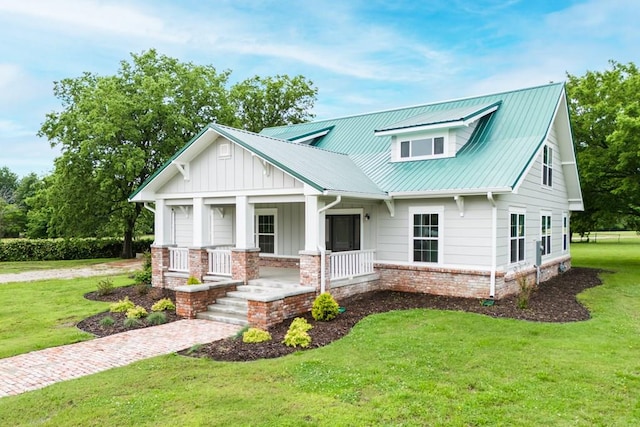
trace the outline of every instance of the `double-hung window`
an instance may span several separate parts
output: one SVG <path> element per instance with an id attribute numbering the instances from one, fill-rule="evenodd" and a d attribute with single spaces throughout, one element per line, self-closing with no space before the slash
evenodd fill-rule
<path id="1" fill-rule="evenodd" d="M 440 136 L 441 137 L 432 137 L 400 141 L 400 159 L 420 158 L 444 155 L 445 143 L 444 137 Z"/>
<path id="2" fill-rule="evenodd" d="M 543 148 L 543 154 L 542 177 L 542 182 L 543 186 L 552 187 L 552 180 L 553 176 L 552 175 L 553 167 L 552 169 L 553 163 L 553 151 L 551 147 L 545 145 Z"/>
<path id="3" fill-rule="evenodd" d="M 563 213 L 562 220 L 562 249 L 565 253 L 568 249 L 569 240 L 568 231 L 569 230 L 568 215 L 567 213 Z"/>
<path id="4" fill-rule="evenodd" d="M 510 215 L 510 263 L 516 263 L 525 260 L 525 216 L 524 212 L 512 212 Z"/>
<path id="5" fill-rule="evenodd" d="M 430 210 L 426 208 L 410 208 L 410 247 L 410 260 L 414 262 L 435 263 L 442 263 L 442 249 L 443 245 L 442 234 L 442 218 L 443 214 L 442 209 Z"/>
<path id="6" fill-rule="evenodd" d="M 551 213 L 541 213 L 541 229 L 542 255 L 546 255 L 551 253 L 551 239 L 552 235 L 551 220 Z"/>
<path id="7" fill-rule="evenodd" d="M 255 216 L 255 230 L 256 239 L 255 237 L 256 244 L 260 249 L 260 253 L 268 253 L 275 254 L 276 252 L 277 213 L 277 209 L 256 209 Z"/>

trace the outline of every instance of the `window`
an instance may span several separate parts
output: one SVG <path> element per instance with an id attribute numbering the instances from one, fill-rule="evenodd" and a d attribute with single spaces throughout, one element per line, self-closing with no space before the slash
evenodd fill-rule
<path id="1" fill-rule="evenodd" d="M 400 157 L 404 159 L 416 157 L 424 157 L 442 155 L 444 154 L 444 137 L 435 137 L 431 138 L 426 138 L 410 140 L 405 140 L 400 142 Z"/>
<path id="2" fill-rule="evenodd" d="M 256 211 L 255 219 L 256 223 L 255 227 L 256 233 L 256 244 L 260 249 L 260 253 L 267 253 L 276 254 L 276 209 L 261 209 Z"/>
<path id="3" fill-rule="evenodd" d="M 514 263 L 525 260 L 525 213 L 510 213 L 510 262 Z"/>
<path id="4" fill-rule="evenodd" d="M 568 249 L 568 217 L 567 213 L 563 213 L 562 220 L 562 249 L 565 253 Z"/>
<path id="5" fill-rule="evenodd" d="M 545 186 L 552 187 L 552 165 L 553 151 L 551 147 L 545 145 L 543 149 L 543 159 L 542 180 L 542 184 Z"/>
<path id="6" fill-rule="evenodd" d="M 542 214 L 541 219 L 541 229 L 542 255 L 546 255 L 551 253 L 551 214 Z"/>
<path id="7" fill-rule="evenodd" d="M 420 211 L 410 208 L 411 232 L 411 253 L 410 258 L 413 262 L 442 263 L 442 215 L 440 212 L 426 211 Z"/>

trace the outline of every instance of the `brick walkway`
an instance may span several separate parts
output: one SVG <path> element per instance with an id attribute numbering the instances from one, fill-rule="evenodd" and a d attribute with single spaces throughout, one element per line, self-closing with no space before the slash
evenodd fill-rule
<path id="1" fill-rule="evenodd" d="M 205 343 L 231 336 L 239 330 L 239 326 L 204 320 L 181 320 L 163 325 L 130 331 L 84 342 L 36 351 L 0 360 L 0 397 L 19 394 L 28 391 L 39 389 L 58 382 L 88 375 L 116 367 L 124 366 L 139 360 L 182 350 L 199 343 Z"/>

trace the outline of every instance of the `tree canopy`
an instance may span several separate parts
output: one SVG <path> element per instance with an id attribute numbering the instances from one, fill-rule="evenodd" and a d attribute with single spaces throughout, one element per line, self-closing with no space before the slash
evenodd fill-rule
<path id="1" fill-rule="evenodd" d="M 73 236 L 110 235 L 120 232 L 124 235 L 123 257 L 132 257 L 131 242 L 137 228 L 144 224 L 145 230 L 152 220 L 140 204 L 128 203 L 128 196 L 174 153 L 208 123 L 213 122 L 255 130 L 267 126 L 295 123 L 309 119 L 317 91 L 311 82 L 300 76 L 253 77 L 228 89 L 230 71 L 219 72 L 211 65 L 197 65 L 161 55 L 153 49 L 139 54 L 132 54 L 130 62 L 122 61 L 115 76 L 100 76 L 87 72 L 76 78 L 64 79 L 54 84 L 54 93 L 62 102 L 62 111 L 48 113 L 38 135 L 48 137 L 52 146 L 60 146 L 62 153 L 55 161 L 54 173 L 45 186 L 46 196 L 40 195 L 40 206 L 47 209 L 49 235 Z M 35 212 L 34 217 L 43 218 Z"/>
<path id="2" fill-rule="evenodd" d="M 610 68 L 602 72 L 590 71 L 579 77 L 568 74 L 567 88 L 581 182 L 585 204 L 585 212 L 577 213 L 572 220 L 574 231 L 582 233 L 596 229 L 609 228 L 617 224 L 640 231 L 640 73 L 634 63 L 624 64 L 610 61 Z"/>

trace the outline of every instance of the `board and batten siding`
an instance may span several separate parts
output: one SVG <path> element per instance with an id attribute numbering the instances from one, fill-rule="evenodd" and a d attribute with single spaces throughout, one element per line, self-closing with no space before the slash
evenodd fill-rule
<path id="1" fill-rule="evenodd" d="M 276 209 L 276 225 L 277 253 L 274 255 L 293 256 L 298 256 L 300 250 L 304 249 L 305 227 L 305 208 L 304 203 L 262 203 L 254 205 L 256 210 L 264 209 Z"/>
<path id="2" fill-rule="evenodd" d="M 171 208 L 173 221 L 172 227 L 173 239 L 173 243 L 180 247 L 187 247 L 193 244 L 192 230 L 193 230 L 192 210 L 191 206 L 175 206 Z"/>
<path id="3" fill-rule="evenodd" d="M 201 153 L 189 163 L 189 179 L 185 180 L 183 175 L 178 173 L 157 192 L 165 194 L 206 193 L 259 189 L 280 189 L 303 188 L 303 184 L 291 176 L 274 167 L 265 168 L 258 157 L 245 149 L 223 138 L 219 137 Z M 221 144 L 229 144 L 230 156 L 220 156 L 220 148 Z"/>
<path id="4" fill-rule="evenodd" d="M 395 216 L 391 217 L 385 205 L 379 206 L 377 212 L 378 220 L 377 251 L 376 260 L 390 262 L 411 263 L 410 255 L 412 218 L 409 217 L 409 208 L 443 209 L 443 226 L 442 230 L 443 246 L 443 252 L 441 256 L 441 266 L 457 266 L 463 268 L 488 268 L 491 264 L 491 227 L 492 221 L 491 206 L 486 197 L 478 197 L 465 197 L 464 204 L 463 217 L 453 198 L 431 199 L 397 200 L 395 204 Z"/>
<path id="5" fill-rule="evenodd" d="M 210 207 L 211 229 L 211 245 L 235 245 L 235 206 L 231 205 L 229 206 L 216 206 Z"/>
<path id="6" fill-rule="evenodd" d="M 552 187 L 547 187 L 542 184 L 543 154 L 543 148 L 540 149 L 532 166 L 527 173 L 516 194 L 501 195 L 497 198 L 499 207 L 498 216 L 498 226 L 497 265 L 505 270 L 516 269 L 518 265 L 510 263 L 509 239 L 510 233 L 510 209 L 525 209 L 525 259 L 523 264 L 528 265 L 535 264 L 535 241 L 540 240 L 541 216 L 542 212 L 551 212 L 552 233 L 551 254 L 543 256 L 542 261 L 553 259 L 566 254 L 562 249 L 562 218 L 565 213 L 569 219 L 569 211 L 568 196 L 561 161 L 556 129 L 556 124 L 551 128 L 545 144 L 552 148 Z"/>

